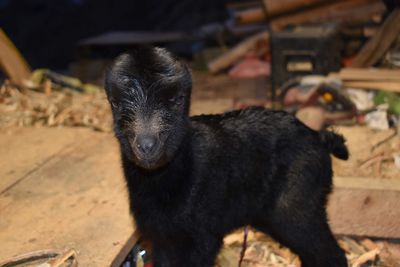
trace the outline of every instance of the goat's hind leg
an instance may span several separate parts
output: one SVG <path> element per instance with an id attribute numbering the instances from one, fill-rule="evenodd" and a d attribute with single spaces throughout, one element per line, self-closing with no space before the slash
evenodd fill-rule
<path id="1" fill-rule="evenodd" d="M 348 267 L 344 252 L 338 245 L 330 230 L 328 225 L 322 217 L 315 217 L 310 220 L 300 220 L 306 218 L 289 218 L 290 215 L 286 216 L 272 219 L 268 224 L 254 226 L 258 229 L 268 234 L 277 241 L 289 248 L 300 257 L 302 263 L 302 267 Z"/>
<path id="2" fill-rule="evenodd" d="M 347 261 L 344 252 L 339 246 L 332 233 L 327 222 L 327 218 L 325 209 L 326 197 L 329 191 L 329 184 L 323 185 L 323 179 L 319 179 L 315 177 L 307 177 L 300 175 L 296 175 L 296 177 L 289 177 L 287 184 L 283 185 L 281 193 L 277 197 L 275 203 L 264 216 L 262 213 L 255 227 L 268 234 L 277 241 L 291 249 L 295 253 L 299 255 L 303 267 L 347 267 Z M 324 180 L 329 182 L 329 177 Z"/>

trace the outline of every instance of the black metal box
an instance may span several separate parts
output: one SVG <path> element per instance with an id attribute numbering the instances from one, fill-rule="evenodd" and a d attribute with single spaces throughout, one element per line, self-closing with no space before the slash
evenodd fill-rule
<path id="1" fill-rule="evenodd" d="M 334 24 L 325 24 L 314 26 L 299 26 L 273 33 L 271 37 L 272 69 L 272 75 L 271 77 L 273 90 L 277 89 L 285 82 L 293 78 L 313 74 L 320 74 L 324 75 L 330 72 L 339 70 L 341 66 L 341 41 L 338 27 Z"/>

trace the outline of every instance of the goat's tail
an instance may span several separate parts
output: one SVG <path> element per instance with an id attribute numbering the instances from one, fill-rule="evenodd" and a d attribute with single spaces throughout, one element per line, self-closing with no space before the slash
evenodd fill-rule
<path id="1" fill-rule="evenodd" d="M 345 139 L 342 135 L 332 132 L 332 131 L 323 130 L 319 132 L 320 138 L 325 147 L 336 157 L 343 160 L 347 160 L 349 157 L 349 152 L 347 147 L 345 144 L 346 140 Z"/>

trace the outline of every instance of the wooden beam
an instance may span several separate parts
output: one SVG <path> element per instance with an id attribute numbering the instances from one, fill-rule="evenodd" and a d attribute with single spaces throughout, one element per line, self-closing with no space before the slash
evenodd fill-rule
<path id="1" fill-rule="evenodd" d="M 238 11 L 234 13 L 234 17 L 236 21 L 237 22 L 241 24 L 256 23 L 266 20 L 266 14 L 264 9 L 260 7 L 258 8 L 252 8 L 240 11 Z"/>
<path id="2" fill-rule="evenodd" d="M 367 68 L 344 68 L 338 73 L 333 73 L 330 75 L 339 77 L 343 82 L 344 87 L 357 89 L 380 90 L 392 92 L 400 92 L 400 70 L 385 69 Z"/>
<path id="3" fill-rule="evenodd" d="M 334 177 L 334 188 L 355 189 L 363 189 L 379 191 L 380 190 L 395 191 L 400 192 L 400 179 L 388 179 L 376 178 L 354 177 Z"/>
<path id="4" fill-rule="evenodd" d="M 259 42 L 264 42 L 269 43 L 269 32 L 265 31 L 254 35 L 248 38 L 241 42 L 231 49 L 219 57 L 208 63 L 208 68 L 211 73 L 216 73 L 224 69 L 229 67 L 240 59 L 249 51 L 256 48 Z"/>
<path id="5" fill-rule="evenodd" d="M 281 16 L 271 21 L 271 26 L 274 31 L 278 31 L 289 25 L 297 25 L 305 23 L 314 23 L 329 22 L 333 21 L 341 23 L 347 23 L 362 22 L 370 19 L 371 16 L 377 14 L 382 14 L 386 9 L 384 4 L 379 0 L 353 0 L 349 1 L 338 1 L 324 5 L 311 8 L 291 14 Z"/>
<path id="6" fill-rule="evenodd" d="M 333 193 L 330 195 L 327 208 L 331 227 L 335 234 L 378 237 L 391 238 L 400 238 L 400 229 L 399 225 L 400 219 L 400 209 L 398 209 L 398 202 L 400 198 L 400 180 L 396 179 L 391 179 L 356 177 L 333 177 L 334 186 Z"/>
<path id="7" fill-rule="evenodd" d="M 392 12 L 387 18 L 376 34 L 367 42 L 354 59 L 352 65 L 354 67 L 368 67 L 372 66 L 377 63 L 381 60 L 383 56 L 388 50 L 392 44 L 396 39 L 400 33 L 400 8 L 395 8 Z"/>
<path id="8" fill-rule="evenodd" d="M 344 81 L 343 86 L 347 88 L 361 89 L 376 90 L 381 90 L 391 92 L 395 92 L 400 93 L 400 82 L 392 81 L 385 82 L 383 81 Z"/>
<path id="9" fill-rule="evenodd" d="M 348 81 L 396 81 L 400 82 L 400 70 L 394 69 L 369 68 L 342 68 L 337 75 L 340 79 Z"/>
<path id="10" fill-rule="evenodd" d="M 26 80 L 30 79 L 31 75 L 31 70 L 27 62 L 1 28 L 0 29 L 0 66 L 11 81 L 13 83 L 19 86 L 23 86 Z"/>
<path id="11" fill-rule="evenodd" d="M 335 187 L 332 194 L 329 198 L 328 207 L 328 216 L 332 229 L 335 234 L 348 235 L 365 236 L 385 238 L 400 238 L 400 229 L 399 225 L 400 219 L 400 211 L 398 204 L 400 197 L 400 192 L 392 190 L 365 189 L 355 187 L 351 188 L 341 187 Z M 376 179 L 381 181 L 384 179 Z"/>
<path id="12" fill-rule="evenodd" d="M 329 0 L 278 0 L 280 1 L 274 0 L 263 0 L 264 5 L 267 12 L 268 16 L 274 16 L 304 8 L 317 5 L 322 3 L 331 2 L 333 1 Z"/>
<path id="13" fill-rule="evenodd" d="M 140 232 L 136 229 L 134 233 L 131 236 L 126 242 L 120 251 L 114 259 L 110 266 L 113 267 L 121 267 L 123 263 L 127 257 L 139 240 L 140 236 Z"/>

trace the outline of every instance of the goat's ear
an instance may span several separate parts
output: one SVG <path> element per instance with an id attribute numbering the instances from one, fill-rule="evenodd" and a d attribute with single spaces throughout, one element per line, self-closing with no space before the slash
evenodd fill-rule
<path id="1" fill-rule="evenodd" d="M 118 74 L 114 72 L 112 66 L 111 66 L 106 69 L 105 74 L 104 86 L 107 97 L 111 105 L 115 105 L 115 104 L 121 93 L 121 89 L 119 88 L 117 80 L 119 78 L 115 76 L 119 75 Z"/>
<path id="2" fill-rule="evenodd" d="M 119 86 L 123 80 L 126 76 L 127 71 L 132 63 L 133 59 L 132 55 L 126 53 L 121 55 L 116 58 L 110 66 L 106 68 L 105 73 L 105 78 L 104 83 L 106 92 L 109 99 L 116 98 L 121 92 L 122 88 L 119 88 Z"/>
<path id="3" fill-rule="evenodd" d="M 183 63 L 181 63 L 184 70 L 182 71 L 184 72 L 183 79 L 185 89 L 191 91 L 192 89 L 192 74 L 191 70 L 187 64 Z"/>
<path id="4" fill-rule="evenodd" d="M 105 69 L 104 74 L 104 86 L 107 96 L 110 95 L 111 91 L 111 82 L 110 78 L 111 72 L 110 74 L 111 70 L 111 66 L 109 66 Z"/>

